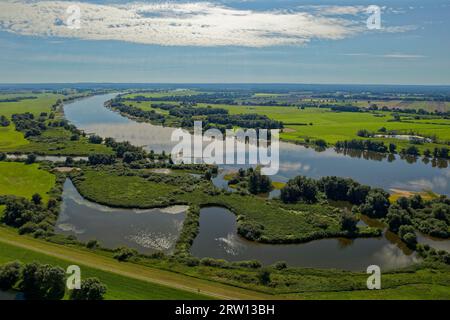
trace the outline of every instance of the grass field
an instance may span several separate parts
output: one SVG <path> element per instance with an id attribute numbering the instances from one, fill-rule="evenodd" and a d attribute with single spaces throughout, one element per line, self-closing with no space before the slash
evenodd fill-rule
<path id="1" fill-rule="evenodd" d="M 433 118 L 416 120 L 407 115 L 403 116 L 402 121 L 394 121 L 391 112 L 380 111 L 359 113 L 351 112 L 334 112 L 326 108 L 310 108 L 300 109 L 296 107 L 266 106 L 251 106 L 197 103 L 198 108 L 209 106 L 226 109 L 232 114 L 256 113 L 283 122 L 286 129 L 280 134 L 280 138 L 288 141 L 305 143 L 305 139 L 315 140 L 323 139 L 330 144 L 334 144 L 338 141 L 357 139 L 366 139 L 357 136 L 357 130 L 365 129 L 376 133 L 380 128 L 384 127 L 388 130 L 412 131 L 427 136 L 436 135 L 440 141 L 450 141 L 450 120 Z M 159 113 L 167 115 L 168 111 L 150 107 L 154 104 L 163 103 L 177 104 L 175 101 L 160 101 L 130 102 L 126 104 L 146 110 L 154 110 Z M 382 141 L 387 144 L 392 142 L 397 145 L 398 151 L 410 145 L 408 141 L 390 138 L 370 138 L 375 141 Z M 421 151 L 443 146 L 442 144 L 427 143 L 417 146 Z M 170 126 L 171 122 L 170 116 L 166 124 Z"/>
<path id="2" fill-rule="evenodd" d="M 15 102 L 0 102 L 0 114 L 10 119 L 12 114 L 29 112 L 37 116 L 42 112 L 49 112 L 51 105 L 55 103 L 60 96 L 51 94 L 38 94 L 36 99 L 28 99 Z M 22 133 L 16 131 L 13 122 L 7 127 L 0 127 L 0 151 L 12 150 L 17 147 L 29 144 L 29 141 L 25 139 Z M 11 95 L 0 95 L 0 99 L 11 98 Z M 26 94 L 27 97 L 32 94 Z"/>
<path id="3" fill-rule="evenodd" d="M 56 179 L 54 175 L 44 170 L 40 170 L 38 164 L 27 165 L 23 163 L 15 162 L 0 162 L 0 195 L 14 195 L 24 197 L 30 199 L 34 193 L 39 193 L 42 197 L 44 202 L 48 200 L 48 192 L 53 188 Z"/>
<path id="4" fill-rule="evenodd" d="M 111 153 L 113 151 L 103 145 L 88 143 L 88 138 L 82 137 L 76 141 L 71 141 L 72 132 L 59 127 L 60 128 L 49 127 L 39 136 L 29 138 L 25 139 L 23 133 L 16 131 L 12 121 L 8 127 L 0 127 L 0 152 L 29 153 L 33 153 L 45 155 L 57 155 L 86 156 L 95 153 Z M 17 102 L 0 102 L 0 115 L 3 115 L 10 119 L 12 114 L 29 112 L 37 116 L 43 112 L 49 113 L 53 104 L 63 96 L 50 94 L 32 94 L 38 98 L 34 99 L 28 99 Z M 60 111 L 56 112 L 55 119 L 62 119 L 63 115 Z M 0 95 L 0 99 L 15 97 L 8 94 L 4 95 Z"/>
<path id="5" fill-rule="evenodd" d="M 332 145 L 338 141 L 354 139 L 364 139 L 357 136 L 357 130 L 364 129 L 375 132 L 384 126 L 388 130 L 412 130 L 424 135 L 435 135 L 442 140 L 450 140 L 450 120 L 425 120 L 406 122 L 398 122 L 391 121 L 393 118 L 390 112 L 363 113 L 345 112 L 334 112 L 328 109 L 322 108 L 305 108 L 304 110 L 293 107 L 259 106 L 244 106 L 222 105 L 219 104 L 211 106 L 215 107 L 228 109 L 231 114 L 254 113 L 266 115 L 270 118 L 281 121 L 285 124 L 285 128 L 284 132 L 280 134 L 281 138 L 292 141 L 304 142 L 306 138 L 313 139 L 323 139 Z M 407 141 L 396 139 L 392 139 L 376 138 L 377 141 L 383 141 L 386 143 L 393 142 L 398 145 L 399 149 L 408 145 Z M 419 149 L 432 148 L 442 145 L 429 143 L 417 146 Z M 207 104 L 198 104 L 199 108 Z M 430 123 L 436 121 L 441 124 Z"/>

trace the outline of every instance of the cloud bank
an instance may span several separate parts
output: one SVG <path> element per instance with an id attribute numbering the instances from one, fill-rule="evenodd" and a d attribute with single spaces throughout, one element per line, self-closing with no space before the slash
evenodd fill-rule
<path id="1" fill-rule="evenodd" d="M 148 44 L 171 46 L 234 46 L 261 47 L 281 45 L 302 45 L 314 39 L 327 40 L 336 40 L 345 38 L 365 31 L 363 19 L 351 19 L 365 11 L 364 7 L 324 7 L 322 11 L 318 9 L 311 11 L 285 11 L 275 10 L 265 11 L 243 10 L 209 2 L 175 3 L 136 3 L 104 5 L 82 2 L 9 0 L 2 0 L 0 4 L 0 30 L 22 35 L 35 36 L 74 38 L 89 40 L 114 40 Z M 67 27 L 69 15 L 66 11 L 69 5 L 77 5 L 81 10 L 81 29 L 71 29 Z"/>

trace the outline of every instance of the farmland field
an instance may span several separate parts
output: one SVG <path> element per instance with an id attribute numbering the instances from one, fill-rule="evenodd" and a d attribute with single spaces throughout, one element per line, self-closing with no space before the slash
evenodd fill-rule
<path id="1" fill-rule="evenodd" d="M 48 193 L 55 184 L 55 176 L 52 174 L 40 169 L 38 164 L 27 165 L 23 163 L 7 162 L 0 162 L 0 195 L 14 195 L 24 197 L 30 199 L 33 194 L 38 193 L 42 196 L 44 201 L 48 201 Z"/>

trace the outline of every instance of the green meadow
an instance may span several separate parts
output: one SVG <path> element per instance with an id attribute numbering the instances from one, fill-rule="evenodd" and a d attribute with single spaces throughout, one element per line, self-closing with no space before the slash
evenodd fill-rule
<path id="1" fill-rule="evenodd" d="M 12 121 L 8 127 L 0 127 L 0 152 L 21 153 L 33 153 L 45 155 L 57 155 L 86 156 L 93 153 L 112 153 L 112 150 L 102 145 L 88 143 L 87 138 L 83 137 L 75 141 L 70 140 L 72 133 L 64 128 L 60 128 L 48 127 L 40 136 L 27 138 L 26 140 L 22 132 L 16 131 Z M 4 99 L 25 96 L 36 96 L 36 99 L 26 99 L 15 102 L 0 102 L 0 114 L 11 120 L 11 115 L 29 112 L 38 117 L 42 112 L 50 113 L 51 106 L 55 104 L 57 100 L 64 96 L 53 94 L 37 94 L 25 93 L 20 95 L 0 94 L 0 99 Z M 57 111 L 55 115 L 55 119 L 63 119 L 64 117 L 61 111 Z"/>
<path id="2" fill-rule="evenodd" d="M 18 162 L 0 162 L 0 195 L 14 195 L 24 197 L 30 199 L 33 194 L 38 193 L 42 196 L 44 202 L 49 199 L 48 192 L 55 186 L 56 177 L 52 174 L 46 171 L 39 169 L 39 164 L 32 164 L 28 165 Z"/>
<path id="3" fill-rule="evenodd" d="M 305 139 L 324 139 L 328 144 L 333 144 L 338 141 L 356 139 L 364 139 L 357 136 L 357 130 L 364 129 L 375 132 L 384 127 L 388 130 L 398 130 L 407 131 L 412 130 L 417 133 L 425 135 L 436 135 L 439 140 L 450 141 L 450 120 L 444 119 L 411 120 L 405 116 L 403 121 L 394 121 L 391 112 L 385 112 L 381 111 L 360 113 L 350 112 L 335 112 L 325 108 L 310 108 L 300 109 L 296 107 L 264 106 L 240 106 L 216 104 L 211 107 L 227 109 L 232 114 L 255 113 L 265 115 L 273 119 L 284 122 L 285 128 L 279 136 L 283 139 L 295 142 L 305 142 Z M 387 143 L 393 142 L 400 148 L 410 144 L 404 140 L 385 138 L 373 138 L 373 140 L 380 141 Z M 418 149 L 434 148 L 442 145 L 430 143 L 426 143 L 422 145 L 418 145 Z M 199 108 L 210 104 L 198 104 Z"/>
<path id="4" fill-rule="evenodd" d="M 117 272 L 110 272 L 87 266 L 83 262 L 76 259 L 68 260 L 44 254 L 30 249 L 26 249 L 0 241 L 0 265 L 12 261 L 19 261 L 23 263 L 29 263 L 37 261 L 42 264 L 50 264 L 54 266 L 59 266 L 65 270 L 69 265 L 80 265 L 82 278 L 95 277 L 101 280 L 107 287 L 107 292 L 104 298 L 110 300 L 118 299 L 122 300 L 169 299 L 203 299 L 207 298 L 203 295 L 181 290 L 153 283 L 132 278 L 122 275 Z M 85 262 L 89 262 L 88 257 Z M 111 259 L 112 264 L 115 262 Z"/>
<path id="5" fill-rule="evenodd" d="M 0 95 L 0 99 L 13 98 L 19 96 L 37 96 L 37 99 L 27 99 L 15 102 L 0 102 L 0 115 L 3 115 L 9 119 L 11 119 L 12 114 L 29 112 L 37 116 L 42 112 L 50 112 L 50 108 L 57 100 L 61 96 L 50 94 L 37 94 L 25 93 L 21 95 L 10 95 L 8 94 Z M 0 151 L 4 151 L 13 150 L 18 147 L 24 146 L 29 144 L 29 141 L 25 139 L 22 133 L 16 131 L 13 122 L 7 127 L 0 127 Z"/>

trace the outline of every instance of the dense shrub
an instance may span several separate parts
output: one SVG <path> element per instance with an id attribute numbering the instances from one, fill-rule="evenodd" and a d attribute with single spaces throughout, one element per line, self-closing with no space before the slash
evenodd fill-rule
<path id="1" fill-rule="evenodd" d="M 59 300 L 63 298 L 65 293 L 65 273 L 63 269 L 49 265 L 42 265 L 38 263 L 32 263 L 24 265 L 22 273 L 22 280 L 20 283 L 20 289 L 25 295 L 26 299 L 37 300 Z"/>
<path id="2" fill-rule="evenodd" d="M 106 292 L 107 288 L 101 281 L 96 278 L 86 278 L 88 279 L 82 280 L 80 289 L 75 289 L 71 291 L 70 298 L 72 300 L 103 300 Z"/>
<path id="3" fill-rule="evenodd" d="M 5 290 L 3 291 L 9 290 L 14 287 L 15 283 L 16 284 L 20 277 L 21 271 L 21 264 L 18 262 L 12 262 L 4 265 L 0 266 L 0 290 Z"/>

